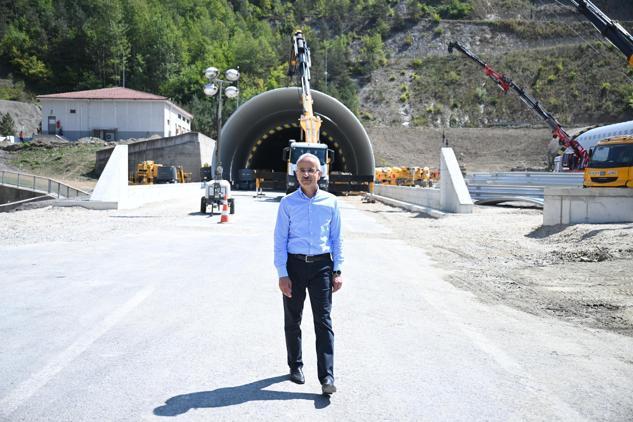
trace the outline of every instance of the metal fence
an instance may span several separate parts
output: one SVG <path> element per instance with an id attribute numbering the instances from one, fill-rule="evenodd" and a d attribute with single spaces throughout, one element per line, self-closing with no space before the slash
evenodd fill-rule
<path id="1" fill-rule="evenodd" d="M 3 185 L 45 194 L 49 195 L 56 198 L 84 198 L 90 195 L 89 193 L 69 186 L 65 184 L 49 178 L 10 171 L 2 170 L 0 173 L 0 185 Z"/>
<path id="2" fill-rule="evenodd" d="M 469 174 L 465 178 L 471 197 L 475 202 L 482 203 L 507 202 L 512 200 L 521 201 L 528 200 L 532 202 L 542 204 L 544 199 L 544 187 L 582 187 L 583 179 L 583 173 L 569 173 L 521 172 L 481 172 Z"/>

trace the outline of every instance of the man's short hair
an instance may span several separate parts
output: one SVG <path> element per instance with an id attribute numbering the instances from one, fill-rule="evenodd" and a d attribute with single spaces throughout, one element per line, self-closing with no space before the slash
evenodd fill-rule
<path id="1" fill-rule="evenodd" d="M 321 164 L 319 158 L 315 155 L 311 153 L 305 153 L 298 157 L 296 164 L 297 162 L 297 164 L 301 161 L 306 158 L 311 158 L 315 160 L 318 164 L 318 170 L 321 171 L 322 171 Z"/>

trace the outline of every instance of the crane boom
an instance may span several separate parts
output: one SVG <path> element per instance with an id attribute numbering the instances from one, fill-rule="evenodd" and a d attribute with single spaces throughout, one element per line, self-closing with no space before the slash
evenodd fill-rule
<path id="1" fill-rule="evenodd" d="M 570 0 L 574 4 L 579 12 L 583 14 L 596 28 L 599 32 L 627 57 L 628 64 L 633 67 L 633 36 L 618 23 L 611 19 L 589 0 Z"/>
<path id="2" fill-rule="evenodd" d="M 454 49 L 459 51 L 477 63 L 483 68 L 484 74 L 491 79 L 506 93 L 511 89 L 516 92 L 520 99 L 548 124 L 553 134 L 565 148 L 571 147 L 579 160 L 579 168 L 584 168 L 589 160 L 589 155 L 585 149 L 572 137 L 568 134 L 554 116 L 550 113 L 535 99 L 527 93 L 511 79 L 503 74 L 496 71 L 487 64 L 468 49 L 457 42 L 450 42 L 448 48 L 450 54 Z"/>
<path id="3" fill-rule="evenodd" d="M 319 143 L 319 132 L 322 121 L 319 117 L 314 115 L 313 108 L 313 101 L 310 90 L 310 69 L 311 65 L 310 52 L 304 37 L 301 31 L 296 31 L 293 36 L 292 41 L 292 47 L 290 55 L 288 74 L 290 76 L 298 75 L 301 82 L 301 97 L 303 112 L 299 120 L 305 137 L 304 141 L 308 143 Z"/>

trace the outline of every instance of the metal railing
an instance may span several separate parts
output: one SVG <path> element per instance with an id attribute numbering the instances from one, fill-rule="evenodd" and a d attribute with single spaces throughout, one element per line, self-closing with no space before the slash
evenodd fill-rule
<path id="1" fill-rule="evenodd" d="M 0 170 L 0 185 L 8 186 L 40 193 L 46 194 L 58 199 L 65 198 L 84 198 L 91 195 L 86 192 L 50 178 L 11 171 Z"/>
<path id="2" fill-rule="evenodd" d="M 472 199 L 478 203 L 489 203 L 515 201 L 528 201 L 543 205 L 545 187 L 582 187 L 583 179 L 583 173 L 571 173 L 521 172 L 481 172 L 467 175 L 465 179 Z"/>

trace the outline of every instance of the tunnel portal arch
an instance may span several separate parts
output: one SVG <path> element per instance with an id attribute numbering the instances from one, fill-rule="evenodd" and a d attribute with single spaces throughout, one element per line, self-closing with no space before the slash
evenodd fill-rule
<path id="1" fill-rule="evenodd" d="M 301 130 L 299 124 L 302 108 L 299 88 L 281 88 L 265 92 L 252 98 L 237 109 L 231 116 L 223 127 L 221 135 L 221 159 L 224 170 L 223 177 L 236 181 L 239 169 L 246 168 L 285 171 L 282 155 L 283 148 L 287 146 L 290 139 L 301 140 Z M 343 104 L 331 96 L 312 90 L 314 112 L 322 118 L 320 140 L 336 152 L 332 171 L 348 172 L 354 175 L 373 176 L 375 164 L 371 142 L 363 126 L 353 113 Z"/>

